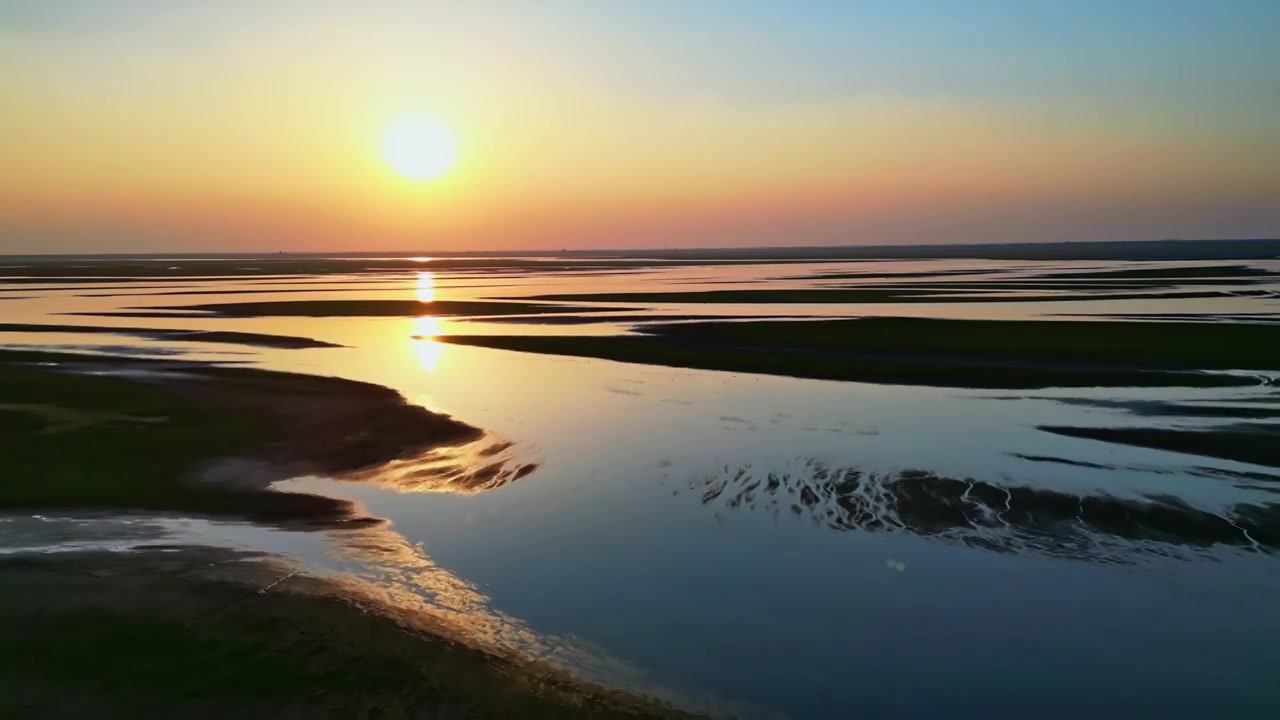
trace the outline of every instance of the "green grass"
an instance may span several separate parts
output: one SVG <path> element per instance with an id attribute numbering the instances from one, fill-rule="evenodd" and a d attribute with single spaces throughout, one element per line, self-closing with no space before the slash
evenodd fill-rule
<path id="1" fill-rule="evenodd" d="M 127 488 L 130 495 L 161 496 L 193 459 L 237 451 L 255 441 L 263 429 L 251 420 L 181 400 L 162 388 L 122 378 L 56 373 L 49 370 L 3 366 L 0 370 L 0 431 L 5 439 L 4 466 L 5 483 L 0 488 L 0 505 L 10 506 L 75 498 L 95 498 L 101 502 Z M 81 416 L 85 422 L 70 428 L 51 420 L 49 411 L 20 410 L 21 406 L 58 407 L 60 414 Z M 45 423 L 40 432 L 19 434 L 19 429 L 30 429 L 33 417 Z"/>
<path id="2" fill-rule="evenodd" d="M 253 419 L 187 401 L 159 387 L 116 377 L 54 373 L 44 369 L 0 366 L 0 455 L 4 480 L 0 484 L 0 507 L 126 507 L 144 509 L 196 509 L 204 505 L 208 491 L 176 481 L 200 459 L 238 453 L 256 444 L 267 428 Z"/>
<path id="3" fill-rule="evenodd" d="M 408 404 L 394 390 L 339 379 L 169 361 L 155 361 L 23 351 L 2 351 L 0 363 L 0 509 L 104 509 L 158 511 L 243 518 L 275 523 L 368 523 L 372 519 L 355 516 L 352 503 L 322 496 L 265 490 L 270 473 L 289 469 L 337 474 L 371 466 L 432 446 L 473 440 L 480 431 L 454 420 Z M 192 479 L 212 460 L 244 457 L 258 462 L 259 480 L 227 484 Z M 161 381 L 107 375 L 99 370 L 178 372 Z"/>

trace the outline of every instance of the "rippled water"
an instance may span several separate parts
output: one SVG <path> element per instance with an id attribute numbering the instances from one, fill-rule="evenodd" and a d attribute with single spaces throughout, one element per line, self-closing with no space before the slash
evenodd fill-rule
<path id="1" fill-rule="evenodd" d="M 4 321 L 270 332 L 326 340 L 347 348 L 273 349 L 93 335 L 0 333 L 0 343 L 183 356 L 371 380 L 494 433 L 507 466 L 537 470 L 510 472 L 461 489 L 413 483 L 411 467 L 362 484 L 304 477 L 284 484 L 349 497 L 392 523 L 374 535 L 296 533 L 180 520 L 82 527 L 0 526 L 8 547 L 65 547 L 92 537 L 119 547 L 142 542 L 202 541 L 280 551 L 319 568 L 355 572 L 415 597 L 487 638 L 618 684 L 663 688 L 669 695 L 742 714 L 807 717 L 1116 717 L 1264 717 L 1279 709 L 1280 565 L 1275 553 L 1280 469 L 1050 434 L 1040 426 L 1198 427 L 1210 419 L 1144 412 L 1153 403 L 1280 408 L 1280 392 L 1263 377 L 1252 387 L 1217 389 L 1081 389 L 1023 392 L 890 386 L 675 369 L 444 345 L 431 338 L 457 332 L 613 333 L 630 324 L 544 325 L 431 318 L 163 318 L 73 317 L 53 314 L 244 300 L 466 298 L 564 293 L 812 284 L 778 278 L 849 269 L 848 263 L 538 274 L 527 272 L 447 273 L 197 281 L 165 279 L 101 288 L 24 285 L 0 306 Z M 849 305 L 687 305 L 633 308 L 627 314 L 910 315 L 1014 318 L 1075 313 L 1275 314 L 1280 303 L 1265 296 L 1226 296 L 1214 299 Z M 1023 270 L 1029 263 L 874 263 L 876 272 Z M 162 295 L 202 288 L 252 294 Z M 1086 269 L 1097 264 L 1053 263 L 1054 269 Z"/>

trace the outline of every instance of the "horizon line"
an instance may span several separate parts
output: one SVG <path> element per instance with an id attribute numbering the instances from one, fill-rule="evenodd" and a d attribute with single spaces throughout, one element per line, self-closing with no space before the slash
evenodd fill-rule
<path id="1" fill-rule="evenodd" d="M 977 248 L 1046 248 L 1058 246 L 1073 246 L 1176 245 L 1222 243 L 1280 243 L 1280 235 L 1269 237 L 1241 238 L 1175 238 L 1132 240 L 1028 241 L 981 243 L 945 243 L 860 245 L 856 244 L 828 245 L 794 245 L 662 247 L 613 249 L 601 248 L 579 249 L 562 248 L 558 249 L 504 250 L 333 250 L 329 251 L 283 250 L 252 252 L 237 251 L 167 252 L 100 252 L 0 253 L 3 258 L 51 258 L 62 257 L 95 258 L 101 257 L 140 258 L 172 257 L 177 258 L 244 257 L 330 257 L 340 255 L 356 257 L 393 256 L 453 257 L 460 256 L 486 257 L 551 255 L 556 256 L 613 254 L 631 256 L 642 256 L 647 254 L 686 255 L 700 253 L 815 253 L 833 251 L 853 252 L 938 250 L 953 252 Z"/>

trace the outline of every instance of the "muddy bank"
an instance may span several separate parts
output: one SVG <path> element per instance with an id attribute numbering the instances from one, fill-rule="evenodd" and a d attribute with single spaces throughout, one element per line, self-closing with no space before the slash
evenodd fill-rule
<path id="1" fill-rule="evenodd" d="M 869 317 L 798 322 L 789 320 L 719 321 L 643 325 L 638 335 L 614 337 L 496 336 L 447 336 L 441 341 L 531 352 L 595 357 L 641 363 L 837 379 L 924 385 L 1003 388 L 1067 386 L 1190 386 L 1207 387 L 1257 384 L 1256 378 L 1199 372 L 1210 370 L 1280 371 L 1280 360 L 1271 348 L 1280 347 L 1280 328 L 1269 325 L 1147 322 L 980 320 Z"/>
<path id="2" fill-rule="evenodd" d="M 649 365 L 886 384 L 993 389 L 1037 389 L 1055 387 L 1225 387 L 1257 385 L 1258 379 L 1248 376 L 1159 369 L 1145 369 L 1116 365 L 1045 361 L 1033 359 L 986 357 L 926 353 L 922 352 L 810 348 L 770 343 L 722 344 L 714 339 L 649 335 L 597 337 L 588 336 L 445 335 L 436 339 L 440 342 L 530 353 L 586 357 Z M 815 321 L 804 321 L 795 325 L 814 325 Z M 700 327 L 704 323 L 690 323 L 687 327 Z M 663 330 L 681 325 L 669 324 Z"/>
<path id="3" fill-rule="evenodd" d="M 616 308 L 578 306 L 514 301 L 456 300 L 419 301 L 415 300 L 291 300 L 201 304 L 155 308 L 138 308 L 125 312 L 82 313 L 86 315 L 121 317 L 223 317 L 246 318 L 275 317 L 419 317 L 426 315 L 437 317 L 568 313 L 617 310 Z"/>
<path id="4" fill-rule="evenodd" d="M 0 332 L 98 334 L 115 335 L 145 339 L 225 344 L 287 349 L 328 348 L 343 347 L 337 344 L 304 337 L 247 332 L 190 330 L 159 328 L 127 327 L 33 323 L 0 323 Z"/>
<path id="5" fill-rule="evenodd" d="M 757 512 L 771 514 L 777 519 L 793 516 L 834 531 L 905 532 L 989 551 L 1039 554 L 1092 562 L 1137 562 L 1142 556 L 1191 557 L 1195 549 L 1230 547 L 1273 553 L 1280 549 L 1280 504 L 1268 502 L 1205 509 L 1168 495 L 1128 498 L 1098 493 L 1069 493 L 1028 486 L 1004 485 L 972 478 L 952 478 L 917 469 L 878 473 L 855 468 L 833 468 L 811 460 L 795 473 L 759 472 L 748 466 L 693 480 L 674 490 L 697 495 L 701 503 L 720 512 Z M 1027 460 L 1081 465 L 1063 458 L 1025 456 Z M 1259 485 L 1275 481 L 1258 479 Z"/>
<path id="6" fill-rule="evenodd" d="M 1104 294 L 1064 293 L 1041 295 L 1017 294 L 1023 290 L 1012 286 L 1003 289 L 1019 291 L 994 295 L 1002 288 L 996 283 L 970 284 L 949 288 L 940 283 L 929 283 L 898 289 L 860 287 L 706 290 L 699 291 L 591 293 L 552 294 L 531 296 L 528 300 L 560 302 L 601 302 L 651 305 L 657 303 L 702 304 L 853 304 L 1073 302 L 1088 301 L 1202 299 L 1250 296 L 1274 297 L 1272 292 L 1264 290 L 1228 291 L 1128 292 Z M 1061 290 L 1071 290 L 1067 285 Z"/>
<path id="7" fill-rule="evenodd" d="M 178 552 L 154 550 L 125 553 L 88 552 L 0 558 L 0 574 L 7 588 L 21 588 L 0 597 L 0 619 L 6 629 L 6 653 L 0 653 L 0 715 L 7 717 L 209 717 L 680 718 L 689 715 L 630 694 L 594 686 L 548 666 L 474 647 L 428 616 L 391 605 L 380 594 L 358 582 L 310 576 L 266 557 L 209 548 L 185 548 Z"/>
<path id="8" fill-rule="evenodd" d="M 1038 428 L 1046 432 L 1065 436 L 1223 459 L 1272 467 L 1280 467 L 1280 426 L 1269 423 L 1246 423 L 1242 422 L 1204 429 L 1105 427 L 1073 427 L 1043 426 Z M 1260 408 L 1261 413 L 1268 419 L 1275 417 L 1275 410 L 1268 408 Z"/>
<path id="9" fill-rule="evenodd" d="M 0 454 L 6 458 L 5 483 L 0 484 L 0 508 L 129 509 L 238 517 L 275 523 L 340 524 L 377 522 L 346 501 L 312 495 L 271 491 L 268 486 L 276 480 L 308 474 L 339 476 L 367 473 L 373 468 L 481 439 L 482 430 L 411 404 L 389 388 L 347 380 L 186 362 L 100 357 L 8 350 L 0 354 Z"/>

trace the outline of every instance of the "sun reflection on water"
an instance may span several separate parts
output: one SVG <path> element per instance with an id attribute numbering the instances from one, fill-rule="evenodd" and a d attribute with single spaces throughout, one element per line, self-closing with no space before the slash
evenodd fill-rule
<path id="1" fill-rule="evenodd" d="M 420 302 L 427 303 L 434 302 L 436 295 L 436 289 L 434 273 L 429 271 L 416 272 L 416 294 L 417 298 Z"/>
<path id="2" fill-rule="evenodd" d="M 434 339 L 441 334 L 439 317 L 425 316 L 416 319 L 411 339 L 413 350 L 424 370 L 432 373 L 437 369 L 440 358 L 444 350 L 444 345 Z"/>
<path id="3" fill-rule="evenodd" d="M 392 460 L 369 469 L 346 474 L 341 479 L 375 484 L 402 492 L 437 492 L 461 495 L 472 495 L 490 491 L 523 479 L 532 474 L 539 466 L 512 443 L 489 435 L 470 443 L 432 448 L 416 455 Z"/>

